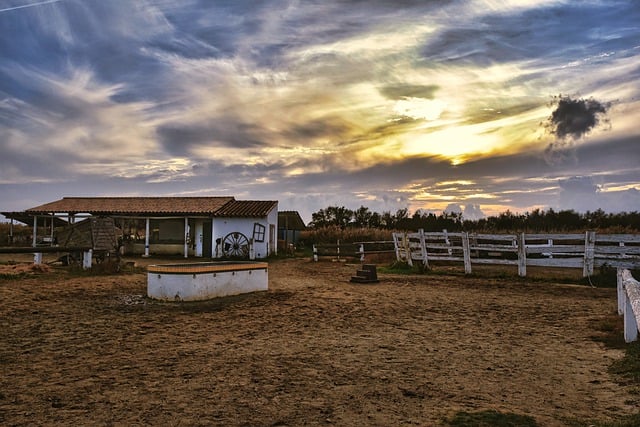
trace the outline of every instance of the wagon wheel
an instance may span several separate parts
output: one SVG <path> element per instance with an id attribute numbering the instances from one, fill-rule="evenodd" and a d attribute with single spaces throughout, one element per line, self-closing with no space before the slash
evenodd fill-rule
<path id="1" fill-rule="evenodd" d="M 225 256 L 230 257 L 244 257 L 248 256 L 249 250 L 249 241 L 245 235 L 239 232 L 233 232 L 228 234 L 223 238 L 222 245 L 222 249 Z"/>

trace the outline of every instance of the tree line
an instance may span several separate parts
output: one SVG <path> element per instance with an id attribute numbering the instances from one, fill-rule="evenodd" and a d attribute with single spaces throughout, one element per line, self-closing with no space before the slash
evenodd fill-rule
<path id="1" fill-rule="evenodd" d="M 477 232 L 565 232 L 591 230 L 597 230 L 613 232 L 640 232 L 640 212 L 607 213 L 600 209 L 581 213 L 571 210 L 538 209 L 520 214 L 508 210 L 498 215 L 475 220 L 465 219 L 461 213 L 449 212 L 435 213 L 418 210 L 410 216 L 407 208 L 399 209 L 394 213 L 387 211 L 381 213 L 375 212 L 364 206 L 354 210 L 341 206 L 329 206 L 312 214 L 312 221 L 307 225 L 314 230 L 327 227 L 352 228 L 366 228 L 415 231 L 421 229 L 428 231 L 440 231 L 444 229 L 454 232 L 458 231 Z"/>

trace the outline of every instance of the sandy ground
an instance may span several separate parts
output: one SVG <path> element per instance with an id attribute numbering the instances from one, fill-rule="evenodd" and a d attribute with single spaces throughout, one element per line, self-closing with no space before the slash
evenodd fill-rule
<path id="1" fill-rule="evenodd" d="M 83 276 L 58 269 L 31 273 L 17 279 L 0 279 L 0 367 L 0 423 L 4 425 L 165 425 L 278 426 L 319 425 L 358 426 L 437 425 L 460 411 L 472 412 L 488 410 L 532 416 L 540 426 L 561 426 L 577 420 L 608 420 L 637 411 L 638 401 L 606 371 L 608 366 L 623 355 L 622 350 L 609 349 L 592 337 L 599 335 L 598 325 L 616 315 L 615 289 L 599 289 L 548 281 L 520 280 L 517 276 L 465 277 L 460 274 L 399 275 L 380 274 L 381 283 L 361 285 L 348 282 L 357 265 L 294 259 L 269 263 L 269 291 L 202 302 L 164 303 L 146 299 L 146 273 Z"/>

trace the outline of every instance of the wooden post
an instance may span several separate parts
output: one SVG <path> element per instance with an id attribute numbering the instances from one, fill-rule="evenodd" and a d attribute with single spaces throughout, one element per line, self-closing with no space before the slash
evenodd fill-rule
<path id="1" fill-rule="evenodd" d="M 585 249 L 584 256 L 583 277 L 587 277 L 593 274 L 594 266 L 595 239 L 595 231 L 585 231 Z"/>
<path id="2" fill-rule="evenodd" d="M 52 213 L 50 227 L 50 246 L 54 246 L 54 219 L 55 215 L 56 214 Z"/>
<path id="3" fill-rule="evenodd" d="M 87 270 L 91 268 L 92 264 L 92 248 L 88 250 L 83 252 L 82 265 L 83 269 Z"/>
<path id="4" fill-rule="evenodd" d="M 394 247 L 396 255 L 396 258 L 398 262 L 401 262 L 400 247 L 400 243 L 399 245 L 397 233 L 392 233 L 392 237 L 394 242 Z"/>
<path id="5" fill-rule="evenodd" d="M 336 244 L 337 252 L 337 260 L 339 263 L 340 259 L 340 240 L 337 240 L 337 246 Z"/>
<path id="6" fill-rule="evenodd" d="M 428 257 L 428 253 L 426 247 L 426 240 L 423 229 L 419 229 L 418 232 L 419 232 L 420 246 L 421 254 L 423 261 L 423 267 L 425 268 L 429 268 Z"/>
<path id="7" fill-rule="evenodd" d="M 617 289 L 618 315 L 624 315 L 624 309 L 626 302 L 626 295 L 623 282 L 623 268 L 616 268 L 617 276 Z"/>
<path id="8" fill-rule="evenodd" d="M 526 253 L 525 234 L 521 232 L 517 237 L 518 269 L 518 275 L 521 277 L 526 277 Z"/>
<path id="9" fill-rule="evenodd" d="M 630 299 L 626 297 L 626 302 L 624 312 L 624 338 L 626 343 L 632 342 L 637 340 L 638 334 L 638 328 Z"/>
<path id="10" fill-rule="evenodd" d="M 188 251 L 189 237 L 190 239 L 189 232 L 188 217 L 185 217 L 184 220 L 184 258 L 188 258 Z"/>
<path id="11" fill-rule="evenodd" d="M 34 247 L 34 249 L 37 245 L 37 215 L 34 215 L 33 231 L 32 236 L 32 247 Z"/>
<path id="12" fill-rule="evenodd" d="M 318 252 L 316 244 L 313 244 L 313 261 L 317 262 L 318 260 Z"/>
<path id="13" fill-rule="evenodd" d="M 450 242 L 447 229 L 443 229 L 443 235 L 445 243 L 448 246 L 450 246 Z M 448 255 L 452 255 L 452 249 L 448 249 Z"/>
<path id="14" fill-rule="evenodd" d="M 146 220 L 145 231 L 145 246 L 144 257 L 149 257 L 149 240 L 150 224 L 150 220 L 147 216 Z"/>
<path id="15" fill-rule="evenodd" d="M 32 245 L 33 249 L 37 247 L 37 220 L 38 218 L 36 214 L 34 217 L 33 234 Z M 42 262 L 42 253 L 40 252 L 34 252 L 34 264 L 41 264 Z"/>
<path id="16" fill-rule="evenodd" d="M 360 246 L 359 251 L 360 249 L 360 262 L 364 263 L 365 261 L 365 254 L 364 243 L 361 243 Z"/>
<path id="17" fill-rule="evenodd" d="M 404 232 L 403 239 L 403 243 L 404 249 L 406 256 L 408 265 L 412 267 L 413 267 L 412 256 L 411 250 L 409 242 L 409 238 L 407 232 Z"/>
<path id="18" fill-rule="evenodd" d="M 472 272 L 470 249 L 469 236 L 467 232 L 462 232 L 462 237 L 463 257 L 465 272 L 465 274 L 471 274 Z"/>
<path id="19" fill-rule="evenodd" d="M 624 332 L 625 342 L 629 343 L 638 339 L 638 330 L 640 327 L 640 283 L 634 279 L 629 270 L 625 269 L 622 274 L 625 297 L 624 312 Z"/>

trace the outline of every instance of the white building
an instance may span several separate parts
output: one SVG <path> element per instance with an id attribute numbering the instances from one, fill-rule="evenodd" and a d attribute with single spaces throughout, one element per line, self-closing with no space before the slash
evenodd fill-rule
<path id="1" fill-rule="evenodd" d="M 55 245 L 55 230 L 52 224 L 59 225 L 61 220 L 69 224 L 91 216 L 111 217 L 122 234 L 121 247 L 122 254 L 141 254 L 147 256 L 155 254 L 182 254 L 185 258 L 191 256 L 209 258 L 264 258 L 277 252 L 278 201 L 240 201 L 230 197 L 66 197 L 59 200 L 18 212 L 4 212 L 5 217 L 25 222 L 25 217 L 34 225 L 33 246 L 39 242 L 38 233 L 49 238 Z"/>

